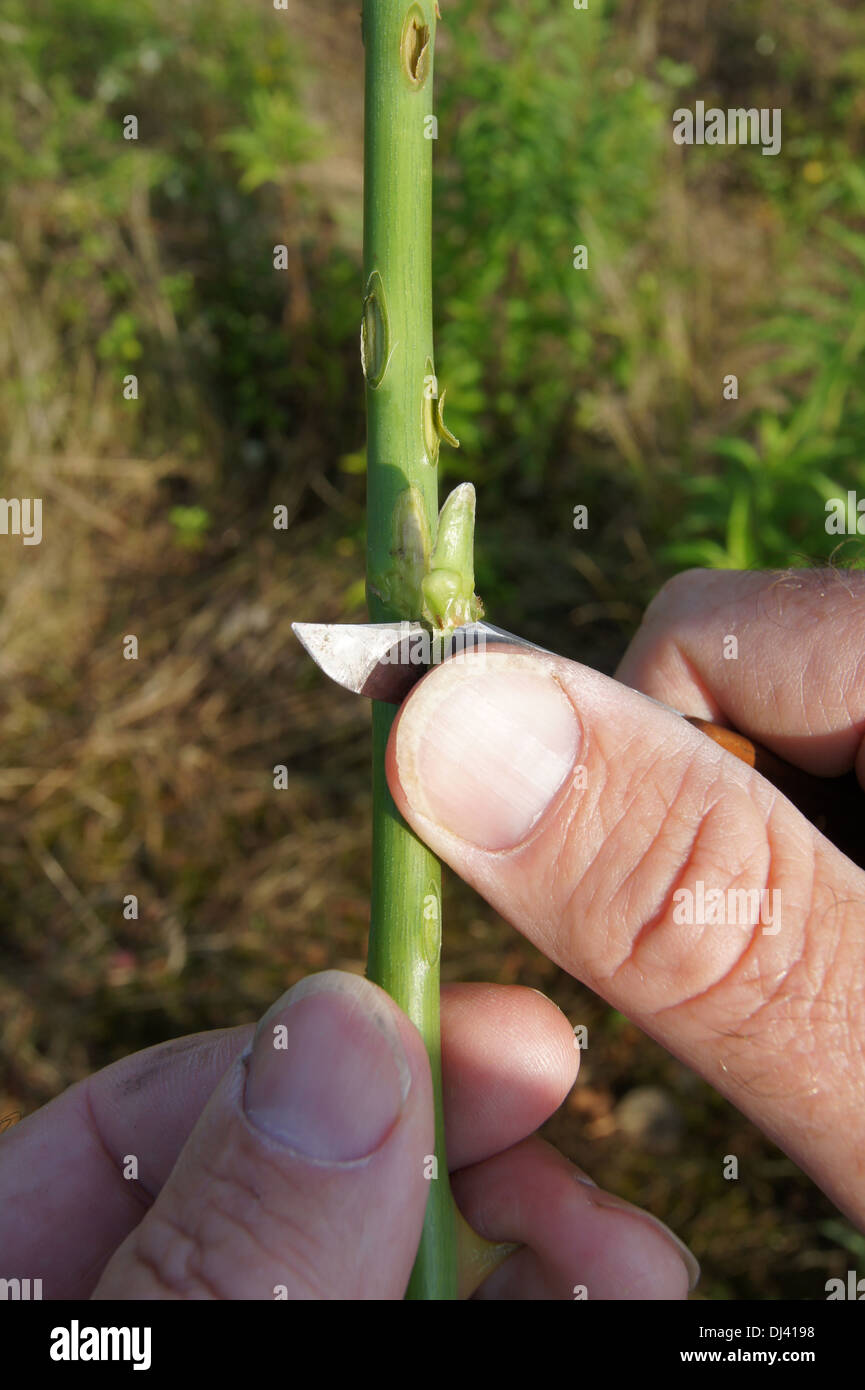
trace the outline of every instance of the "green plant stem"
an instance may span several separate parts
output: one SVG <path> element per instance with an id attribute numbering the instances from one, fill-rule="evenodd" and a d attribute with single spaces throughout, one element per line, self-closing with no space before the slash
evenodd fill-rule
<path id="1" fill-rule="evenodd" d="M 366 61 L 365 108 L 364 262 L 365 290 L 363 345 L 368 425 L 368 518 L 367 585 L 370 616 L 374 621 L 418 619 L 422 557 L 403 545 L 396 522 L 405 490 L 414 487 L 430 536 L 435 537 L 437 521 L 437 471 L 424 430 L 424 382 L 432 368 L 431 208 L 432 140 L 425 135 L 425 118 L 432 114 L 432 59 L 436 20 L 434 0 L 364 0 L 363 25 Z M 443 1129 L 439 1018 L 439 966 L 441 927 L 439 863 L 400 818 L 385 782 L 384 753 L 395 710 L 388 705 L 373 705 L 373 876 L 368 975 L 391 995 L 417 1026 L 428 1049 L 434 1085 L 437 1175 L 431 1179 L 423 1232 L 407 1297 L 443 1300 L 457 1296 L 456 1210 L 450 1190 Z"/>
<path id="2" fill-rule="evenodd" d="M 417 1026 L 426 1044 L 432 1072 L 435 1114 L 437 1176 L 430 1181 L 425 1222 L 407 1297 L 419 1299 L 441 1299 L 457 1297 L 456 1211 L 450 1189 L 445 1149 L 441 1086 L 439 984 L 441 873 L 438 861 L 410 831 L 393 804 L 384 776 L 384 752 L 395 711 L 378 703 L 373 710 L 374 781 L 373 786 L 373 890 L 368 975 L 394 998 Z"/>

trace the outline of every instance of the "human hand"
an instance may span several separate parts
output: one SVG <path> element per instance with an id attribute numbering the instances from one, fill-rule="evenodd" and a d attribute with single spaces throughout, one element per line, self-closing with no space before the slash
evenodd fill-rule
<path id="1" fill-rule="evenodd" d="M 305 979 L 263 1016 L 254 1043 L 252 1025 L 183 1038 L 121 1060 L 73 1087 L 0 1137 L 0 1248 L 4 1277 L 40 1278 L 47 1299 L 401 1299 L 413 1265 L 428 1192 L 424 1160 L 434 1149 L 431 1078 L 424 1045 L 414 1026 L 382 990 L 358 976 L 329 971 Z M 694 1261 L 658 1221 L 585 1183 L 563 1156 L 530 1135 L 560 1104 L 573 1083 L 577 1062 L 572 1030 L 555 1006 L 531 989 L 469 984 L 447 987 L 442 994 L 442 1052 L 449 1167 L 469 1169 L 491 1221 L 509 1227 L 514 1200 L 519 1203 L 527 1249 L 505 1296 L 521 1298 L 572 1297 L 574 1284 L 587 1284 L 593 1298 L 684 1298 Z"/>
<path id="2" fill-rule="evenodd" d="M 831 778 L 853 767 L 865 785 L 865 574 L 795 571 L 786 575 L 695 571 L 678 576 L 656 598 L 618 672 L 620 683 L 552 654 L 492 651 L 471 655 L 430 672 L 403 703 L 388 746 L 388 778 L 397 805 L 418 834 L 548 957 L 596 991 L 713 1084 L 792 1156 L 852 1219 L 865 1226 L 865 1106 L 865 873 L 823 837 L 770 783 L 673 714 L 642 699 L 628 684 L 688 714 L 730 724 L 803 769 Z M 455 1194 L 469 1222 L 490 1240 L 521 1240 L 524 1233 L 515 1196 L 510 1223 L 488 1210 L 485 1178 L 469 1169 L 455 1175 Z M 745 926 L 715 923 L 705 905 L 710 891 L 720 889 L 725 915 L 743 903 L 730 890 L 773 894 Z M 519 1251 L 488 1282 L 488 1292 L 502 1291 L 532 1256 Z M 738 657 L 724 659 L 725 638 L 737 636 Z"/>

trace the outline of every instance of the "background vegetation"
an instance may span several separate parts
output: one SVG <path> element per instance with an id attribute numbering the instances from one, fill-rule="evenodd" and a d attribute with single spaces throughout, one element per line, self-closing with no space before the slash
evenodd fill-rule
<path id="1" fill-rule="evenodd" d="M 4 438 L 3 495 L 44 498 L 42 546 L 0 545 L 0 743 L 0 933 L 0 1112 L 29 1111 L 96 1066 L 172 1035 L 254 1019 L 294 979 L 325 966 L 363 969 L 368 893 L 368 710 L 320 680 L 291 638 L 290 620 L 362 617 L 364 422 L 358 354 L 362 84 L 358 0 L 291 1 L 279 12 L 264 0 L 5 0 L 0 27 L 6 77 L 0 93 L 0 425 Z M 442 453 L 442 469 L 479 486 L 478 585 L 494 621 L 611 671 L 652 592 L 679 567 L 861 563 L 862 544 L 825 534 L 824 499 L 865 485 L 865 13 L 855 0 L 619 0 L 576 13 L 565 0 L 443 0 L 437 66 L 435 282 L 439 373 L 461 454 Z M 704 1265 L 703 1297 L 822 1298 L 824 1281 L 865 1258 L 865 1243 L 797 1169 L 701 1082 L 533 950 L 459 882 L 447 891 L 444 978 L 522 982 L 544 989 L 590 1037 L 579 1084 L 547 1133 L 607 1186 L 650 1207 L 686 1238 Z M 671 111 L 695 102 L 782 108 L 784 151 L 774 160 L 749 147 L 678 149 L 671 140 Z M 740 1182 L 722 1180 L 722 1155 L 740 1155 Z M 122 660 L 122 638 L 138 636 L 139 661 Z M 138 142 L 121 138 L 125 115 L 139 117 Z M 739 400 L 722 399 L 726 374 L 739 375 Z M 288 791 L 273 791 L 273 765 L 287 765 Z M 589 531 L 572 528 L 576 504 L 589 506 Z M 575 244 L 590 246 L 588 270 L 573 269 Z M 288 271 L 273 270 L 273 245 L 287 246 Z M 140 397 L 125 401 L 120 383 L 133 371 Z M 125 895 L 139 896 L 139 919 L 123 919 Z M 288 507 L 290 528 L 273 529 L 274 505 Z"/>

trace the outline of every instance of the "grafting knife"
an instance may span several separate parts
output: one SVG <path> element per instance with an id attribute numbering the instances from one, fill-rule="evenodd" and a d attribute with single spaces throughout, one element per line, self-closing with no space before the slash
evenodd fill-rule
<path id="1" fill-rule="evenodd" d="M 514 648 L 554 655 L 538 645 L 485 622 L 474 622 L 453 630 L 447 636 L 435 633 L 420 622 L 337 624 L 292 623 L 293 631 L 318 666 L 334 681 L 355 694 L 398 705 L 432 666 L 457 655 Z M 695 716 L 688 716 L 643 694 L 641 698 L 683 718 L 709 738 L 772 782 L 815 826 L 856 863 L 865 867 L 865 845 L 861 831 L 865 795 L 853 772 L 834 778 L 819 778 L 793 766 L 739 732 Z"/>

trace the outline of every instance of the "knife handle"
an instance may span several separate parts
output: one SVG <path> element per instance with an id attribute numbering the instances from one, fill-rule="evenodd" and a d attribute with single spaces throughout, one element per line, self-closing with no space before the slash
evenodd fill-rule
<path id="1" fill-rule="evenodd" d="M 685 716 L 689 723 L 770 781 L 829 839 L 856 864 L 865 867 L 865 837 L 862 832 L 865 794 L 853 770 L 838 777 L 818 777 L 794 766 L 740 733 L 697 717 Z"/>

